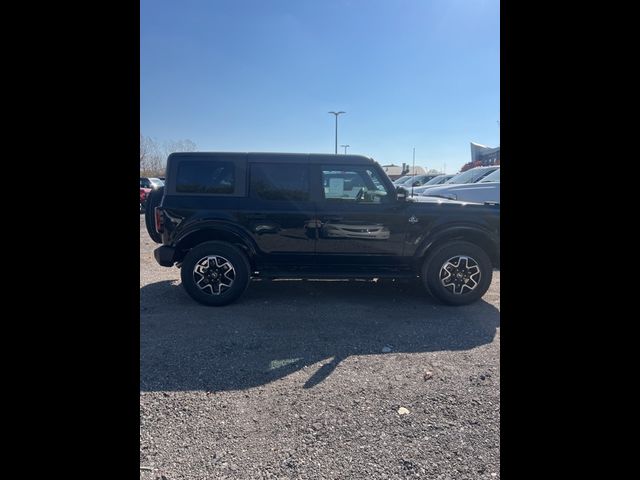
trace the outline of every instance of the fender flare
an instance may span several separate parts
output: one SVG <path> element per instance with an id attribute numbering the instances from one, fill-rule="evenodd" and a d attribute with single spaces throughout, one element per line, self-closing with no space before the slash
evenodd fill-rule
<path id="1" fill-rule="evenodd" d="M 414 254 L 416 258 L 423 258 L 433 246 L 447 239 L 459 237 L 469 239 L 471 238 L 472 243 L 478 243 L 481 248 L 485 249 L 493 261 L 499 261 L 500 247 L 500 242 L 499 235 L 490 230 L 478 225 L 463 225 L 448 226 L 438 230 L 427 233 L 425 237 L 420 243 Z M 473 239 L 481 239 L 481 242 L 473 242 Z"/>
<path id="2" fill-rule="evenodd" d="M 183 250 L 193 239 L 201 236 L 204 237 L 210 236 L 215 237 L 216 233 L 221 234 L 226 237 L 234 238 L 239 243 L 246 247 L 248 255 L 252 257 L 259 255 L 259 249 L 249 233 L 228 222 L 220 220 L 208 220 L 210 221 L 199 222 L 184 229 L 179 236 L 175 239 L 174 244 L 178 250 Z"/>

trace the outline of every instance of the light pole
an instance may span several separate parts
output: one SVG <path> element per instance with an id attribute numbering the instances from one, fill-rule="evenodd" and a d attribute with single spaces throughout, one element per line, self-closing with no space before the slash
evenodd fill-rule
<path id="1" fill-rule="evenodd" d="M 337 141 L 338 125 L 338 116 L 347 112 L 342 111 L 337 112 L 331 111 L 327 113 L 334 114 L 335 116 L 335 153 L 337 156 L 337 151 L 338 145 Z"/>
<path id="2" fill-rule="evenodd" d="M 413 147 L 413 162 L 412 171 L 411 190 L 411 197 L 413 197 L 413 192 L 414 182 L 413 177 L 415 177 L 415 147 Z"/>
<path id="3" fill-rule="evenodd" d="M 347 148 L 351 146 L 349 145 L 341 145 L 339 146 L 344 147 L 345 151 L 344 152 L 345 156 L 347 153 Z"/>

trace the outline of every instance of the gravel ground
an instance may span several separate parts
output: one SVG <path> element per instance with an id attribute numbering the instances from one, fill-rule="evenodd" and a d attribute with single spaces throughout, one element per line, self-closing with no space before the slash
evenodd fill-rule
<path id="1" fill-rule="evenodd" d="M 499 392 L 500 272 L 494 272 L 494 282 L 482 301 L 467 307 L 448 307 L 437 304 L 415 282 L 380 284 L 370 282 L 254 281 L 240 301 L 222 308 L 203 307 L 190 299 L 179 284 L 179 269 L 158 267 L 151 252 L 156 245 L 147 237 L 141 215 L 140 286 L 141 290 L 140 345 L 140 479 L 408 479 L 499 479 Z"/>

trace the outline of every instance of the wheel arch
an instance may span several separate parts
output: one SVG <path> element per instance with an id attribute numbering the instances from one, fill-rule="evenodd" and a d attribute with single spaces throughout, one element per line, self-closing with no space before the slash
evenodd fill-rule
<path id="1" fill-rule="evenodd" d="M 210 226 L 187 233 L 176 242 L 176 262 L 181 262 L 189 251 L 196 246 L 208 241 L 219 241 L 231 244 L 237 247 L 246 254 L 252 269 L 256 268 L 255 261 L 257 251 L 253 242 L 240 232 L 219 225 L 217 226 Z"/>
<path id="2" fill-rule="evenodd" d="M 427 237 L 416 252 L 416 256 L 422 261 L 440 246 L 455 241 L 465 241 L 474 244 L 481 248 L 486 252 L 490 259 L 494 268 L 499 268 L 500 264 L 500 246 L 499 237 L 493 233 L 480 228 L 469 226 L 459 226 L 440 231 Z"/>

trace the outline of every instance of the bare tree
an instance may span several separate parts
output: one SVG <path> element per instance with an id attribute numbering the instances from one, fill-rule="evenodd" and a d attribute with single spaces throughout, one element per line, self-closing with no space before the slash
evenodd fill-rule
<path id="1" fill-rule="evenodd" d="M 166 161 L 169 154 L 175 152 L 182 152 L 195 151 L 197 147 L 195 143 L 188 139 L 173 141 L 167 141 L 162 144 L 162 148 L 155 140 L 150 137 L 146 137 L 140 134 L 140 175 L 150 177 L 165 176 Z"/>
<path id="2" fill-rule="evenodd" d="M 191 152 L 196 150 L 196 144 L 192 141 L 188 139 L 183 140 L 171 141 L 164 142 L 163 149 L 163 153 L 166 160 L 169 154 L 176 152 Z"/>
<path id="3" fill-rule="evenodd" d="M 155 143 L 152 138 L 140 134 L 140 168 L 143 169 L 145 168 L 148 161 L 157 151 L 157 147 Z"/>

